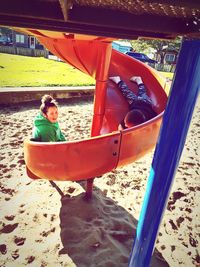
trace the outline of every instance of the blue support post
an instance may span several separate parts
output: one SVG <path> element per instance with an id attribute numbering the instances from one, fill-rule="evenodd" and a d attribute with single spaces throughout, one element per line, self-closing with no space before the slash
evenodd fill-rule
<path id="1" fill-rule="evenodd" d="M 188 130 L 197 98 L 200 90 L 200 40 L 188 40 L 183 42 L 179 56 L 174 79 L 163 121 L 154 156 L 147 184 L 147 187 L 134 241 L 129 263 L 129 267 L 148 267 L 150 263 L 151 258 L 160 223 L 163 215 L 170 191 L 175 173 L 183 150 Z"/>

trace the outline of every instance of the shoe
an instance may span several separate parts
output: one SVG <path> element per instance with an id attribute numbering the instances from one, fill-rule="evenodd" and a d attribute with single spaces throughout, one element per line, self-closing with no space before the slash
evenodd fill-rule
<path id="1" fill-rule="evenodd" d="M 121 78 L 119 76 L 115 76 L 113 77 L 109 77 L 110 80 L 117 84 L 121 81 Z"/>
<path id="2" fill-rule="evenodd" d="M 130 81 L 137 83 L 138 85 L 143 83 L 142 78 L 139 76 L 132 76 L 130 79 Z"/>

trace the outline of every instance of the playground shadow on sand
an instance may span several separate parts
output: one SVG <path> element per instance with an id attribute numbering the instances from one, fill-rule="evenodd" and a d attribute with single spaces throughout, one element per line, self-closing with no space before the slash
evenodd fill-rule
<path id="1" fill-rule="evenodd" d="M 59 253 L 62 254 L 68 254 L 76 265 L 79 267 L 123 267 L 128 266 L 129 258 L 136 230 L 137 221 L 133 216 L 111 199 L 105 196 L 99 188 L 94 188 L 93 195 L 91 200 L 86 200 L 84 197 L 84 193 L 71 197 L 67 195 L 62 196 L 61 201 L 60 219 L 61 233 L 61 239 L 63 246 Z M 165 267 L 169 266 L 168 264 L 159 252 L 155 249 L 154 253 L 152 257 L 150 267 Z"/>

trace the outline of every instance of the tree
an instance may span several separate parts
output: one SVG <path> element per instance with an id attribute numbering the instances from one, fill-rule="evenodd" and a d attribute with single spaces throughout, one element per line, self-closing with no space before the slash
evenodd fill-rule
<path id="1" fill-rule="evenodd" d="M 182 39 L 181 37 L 178 37 L 174 40 L 163 40 L 151 39 L 147 39 L 141 38 L 137 40 L 134 40 L 130 41 L 133 48 L 133 50 L 137 51 L 138 52 L 144 52 L 150 48 L 156 49 L 155 50 L 157 57 L 160 57 L 161 61 L 162 64 L 164 59 L 164 54 L 163 49 L 166 48 L 170 50 L 176 50 L 177 52 L 179 51 Z"/>
<path id="2" fill-rule="evenodd" d="M 1 35 L 5 35 L 8 36 L 12 34 L 12 30 L 8 28 L 2 27 L 0 27 L 0 31 Z"/>

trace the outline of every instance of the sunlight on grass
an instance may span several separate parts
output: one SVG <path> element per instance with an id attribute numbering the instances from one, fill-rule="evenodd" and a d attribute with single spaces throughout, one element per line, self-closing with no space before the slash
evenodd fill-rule
<path id="1" fill-rule="evenodd" d="M 89 76 L 70 66 L 65 63 L 51 60 L 43 58 L 29 57 L 15 55 L 5 54 L 0 54 L 0 87 L 12 87 L 35 86 L 81 86 L 94 85 L 96 81 Z"/>
<path id="2" fill-rule="evenodd" d="M 170 79 L 171 81 L 173 79 L 174 73 L 170 72 L 160 72 L 162 71 L 158 72 L 165 77 Z"/>
<path id="3" fill-rule="evenodd" d="M 95 80 L 89 76 L 85 74 L 65 63 L 47 59 L 40 57 L 41 58 L 21 56 L 8 54 L 4 54 L 0 53 L 0 87 L 14 87 L 37 86 L 35 87 L 44 86 L 86 86 L 95 84 Z M 160 72 L 163 76 L 172 79 L 173 77 L 173 73 L 165 72 Z"/>

